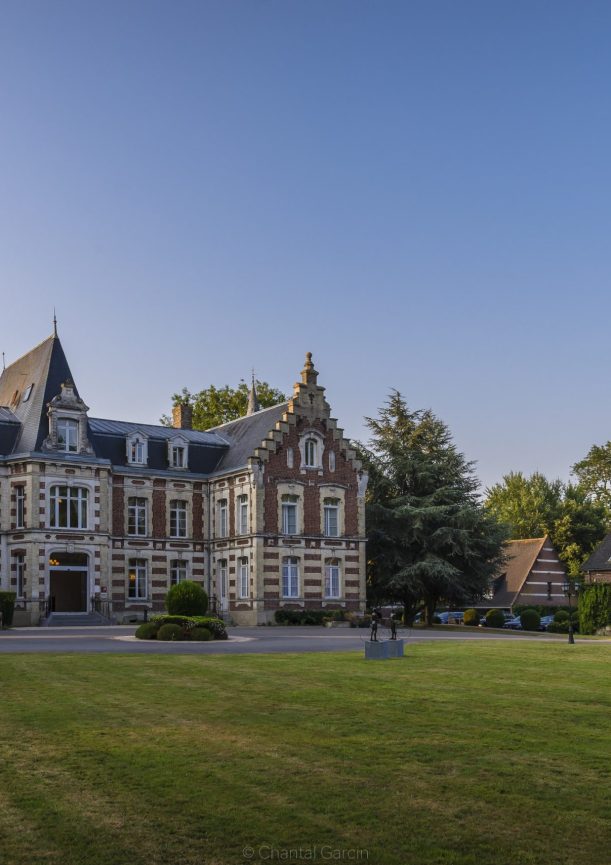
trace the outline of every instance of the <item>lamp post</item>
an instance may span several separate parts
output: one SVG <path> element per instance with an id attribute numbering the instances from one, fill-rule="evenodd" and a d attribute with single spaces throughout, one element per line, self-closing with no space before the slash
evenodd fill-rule
<path id="1" fill-rule="evenodd" d="M 568 644 L 575 644 L 573 629 L 572 614 L 572 597 L 577 596 L 581 585 L 574 579 L 568 577 L 564 579 L 563 588 L 563 592 L 568 599 L 569 607 Z"/>

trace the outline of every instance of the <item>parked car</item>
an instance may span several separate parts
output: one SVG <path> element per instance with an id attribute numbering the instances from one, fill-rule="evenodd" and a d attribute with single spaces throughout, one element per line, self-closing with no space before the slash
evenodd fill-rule
<path id="1" fill-rule="evenodd" d="M 541 618 L 540 623 L 540 630 L 547 631 L 548 627 L 554 620 L 554 615 L 549 615 Z"/>
<path id="2" fill-rule="evenodd" d="M 445 611 L 437 614 L 440 619 L 442 624 L 451 624 L 455 623 L 462 624 L 464 619 L 464 611 Z"/>
<path id="3" fill-rule="evenodd" d="M 522 628 L 521 619 L 520 615 L 505 621 L 504 628 L 508 629 L 517 630 L 521 630 Z"/>

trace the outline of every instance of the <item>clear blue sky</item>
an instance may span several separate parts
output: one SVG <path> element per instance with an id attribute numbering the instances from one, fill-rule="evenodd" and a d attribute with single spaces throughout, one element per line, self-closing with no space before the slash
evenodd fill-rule
<path id="1" fill-rule="evenodd" d="M 310 349 L 335 413 L 350 436 L 363 437 L 362 415 L 375 414 L 391 386 L 400 389 L 413 407 L 430 407 L 446 421 L 487 485 L 512 468 L 564 477 L 592 443 L 611 439 L 610 358 L 611 332 L 611 3 L 527 0 L 442 2 L 239 0 L 181 2 L 2 0 L 0 23 L 0 347 L 10 361 L 50 333 L 53 305 L 73 373 L 94 415 L 155 422 L 168 407 L 174 390 L 237 382 L 255 366 L 259 376 L 289 391 Z"/>

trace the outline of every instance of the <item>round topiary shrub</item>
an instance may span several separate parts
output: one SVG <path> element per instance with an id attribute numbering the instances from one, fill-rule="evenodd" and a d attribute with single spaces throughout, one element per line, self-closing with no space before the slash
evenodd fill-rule
<path id="1" fill-rule="evenodd" d="M 168 641 L 178 641 L 183 639 L 183 630 L 181 626 L 174 624 L 167 624 L 161 626 L 156 636 L 157 640 Z"/>
<path id="2" fill-rule="evenodd" d="M 189 635 L 190 640 L 197 641 L 208 641 L 213 639 L 213 635 L 209 629 L 205 627 L 195 627 L 190 630 Z"/>
<path id="3" fill-rule="evenodd" d="M 502 611 L 497 609 L 490 609 L 486 615 L 486 626 L 493 628 L 503 628 L 505 621 L 505 617 Z"/>
<path id="4" fill-rule="evenodd" d="M 138 627 L 135 633 L 136 638 L 141 639 L 155 639 L 157 635 L 158 627 L 157 623 L 151 622 L 145 622 Z"/>
<path id="5" fill-rule="evenodd" d="M 566 609 L 561 609 L 556 611 L 554 615 L 554 622 L 559 623 L 565 622 L 568 623 L 569 619 L 569 613 Z"/>
<path id="6" fill-rule="evenodd" d="M 202 616 L 206 614 L 208 607 L 208 598 L 207 594 L 200 584 L 192 581 L 185 580 L 172 587 L 167 594 L 166 599 L 166 605 L 169 615 L 192 616 Z"/>
<path id="7" fill-rule="evenodd" d="M 540 615 L 536 610 L 530 609 L 525 609 L 520 615 L 521 626 L 523 630 L 532 631 L 539 631 L 541 619 Z"/>
<path id="8" fill-rule="evenodd" d="M 480 619 L 480 614 L 475 609 L 471 608 L 465 611 L 463 620 L 465 626 L 478 626 Z"/>

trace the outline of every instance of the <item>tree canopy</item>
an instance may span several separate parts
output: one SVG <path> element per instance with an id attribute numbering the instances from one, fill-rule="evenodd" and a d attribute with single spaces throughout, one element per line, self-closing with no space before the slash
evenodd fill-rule
<path id="1" fill-rule="evenodd" d="M 360 445 L 358 451 L 370 473 L 367 503 L 369 592 L 374 603 L 393 600 L 403 604 L 408 618 L 420 607 L 425 606 L 427 621 L 431 621 L 436 606 L 441 599 L 457 604 L 478 598 L 484 594 L 503 559 L 502 545 L 507 533 L 492 514 L 484 509 L 477 496 L 478 485 L 471 463 L 456 449 L 448 427 L 429 410 L 411 411 L 399 392 L 394 391 L 376 419 L 365 419 L 372 435 L 368 446 Z"/>
<path id="2" fill-rule="evenodd" d="M 236 388 L 226 385 L 219 388 L 213 385 L 196 393 L 192 393 L 186 388 L 172 396 L 172 405 L 188 402 L 193 407 L 193 428 L 199 430 L 205 430 L 244 416 L 247 412 L 248 403 L 249 385 L 242 379 Z M 258 400 L 261 407 L 266 408 L 284 402 L 287 398 L 283 392 L 273 387 L 266 382 L 257 380 L 256 385 Z M 160 422 L 171 427 L 172 423 L 171 417 L 164 415 Z"/>
<path id="3" fill-rule="evenodd" d="M 576 463 L 572 468 L 574 474 L 583 490 L 593 499 L 603 504 L 609 516 L 611 517 L 611 440 L 603 445 L 593 445 L 584 459 Z"/>
<path id="4" fill-rule="evenodd" d="M 605 535 L 607 524 L 607 513 L 603 504 L 593 499 L 582 484 L 566 484 L 559 480 L 549 480 L 537 471 L 527 478 L 520 472 L 512 472 L 504 476 L 503 481 L 486 490 L 486 507 L 501 522 L 507 525 L 512 539 L 522 539 L 549 535 L 561 558 L 565 563 L 570 574 L 577 575 L 582 563 Z"/>

